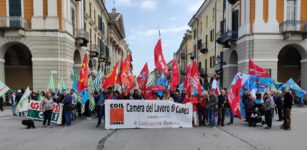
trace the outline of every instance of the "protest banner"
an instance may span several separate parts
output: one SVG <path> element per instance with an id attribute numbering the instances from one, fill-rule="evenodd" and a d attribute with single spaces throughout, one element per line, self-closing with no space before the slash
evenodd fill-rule
<path id="1" fill-rule="evenodd" d="M 27 117 L 28 118 L 36 120 L 42 120 L 44 119 L 43 112 L 41 110 L 41 101 L 35 101 L 31 100 L 29 104 L 29 109 Z M 60 104 L 54 103 L 52 111 L 53 111 L 52 115 L 51 120 L 52 123 L 61 124 L 62 122 L 62 116 L 63 108 L 62 104 Z"/>
<path id="2" fill-rule="evenodd" d="M 164 100 L 155 101 L 145 100 L 107 100 L 105 103 L 105 128 L 108 129 L 133 128 L 181 128 L 179 127 L 186 128 L 192 128 L 192 114 L 193 112 L 192 103 L 182 104 L 172 102 Z"/>

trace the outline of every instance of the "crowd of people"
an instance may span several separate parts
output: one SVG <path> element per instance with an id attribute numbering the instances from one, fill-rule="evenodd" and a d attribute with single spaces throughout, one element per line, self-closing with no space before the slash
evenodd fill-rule
<path id="1" fill-rule="evenodd" d="M 229 118 L 228 126 L 234 123 L 234 116 L 231 110 L 229 102 L 228 103 L 227 89 L 221 90 L 220 94 L 216 95 L 215 90 L 209 90 L 195 95 L 194 92 L 188 93 L 184 90 L 181 91 L 177 90 L 172 91 L 166 90 L 162 95 L 157 93 L 159 91 L 151 91 L 146 93 L 146 95 L 138 89 L 135 89 L 132 94 L 126 91 L 124 92 L 114 91 L 111 87 L 106 90 L 95 91 L 93 94 L 95 101 L 95 109 L 91 112 L 89 105 L 89 101 L 85 102 L 84 111 L 82 111 L 82 104 L 77 101 L 77 93 L 72 88 L 69 92 L 65 90 L 60 90 L 56 92 L 52 90 L 37 92 L 31 91 L 29 98 L 29 100 L 37 100 L 41 101 L 41 109 L 44 113 L 43 127 L 47 127 L 50 126 L 52 111 L 52 105 L 56 103 L 62 103 L 63 105 L 62 125 L 70 126 L 72 121 L 79 117 L 85 116 L 87 119 L 91 119 L 91 115 L 96 115 L 98 119 L 96 127 L 100 127 L 103 118 L 105 110 L 104 106 L 105 100 L 143 100 L 147 99 L 154 100 L 166 100 L 183 104 L 191 102 L 193 105 L 193 127 L 205 126 L 212 127 L 225 125 L 225 117 Z M 289 89 L 285 89 L 281 92 L 266 92 L 263 94 L 257 92 L 255 98 L 249 91 L 245 89 L 241 97 L 243 105 L 243 110 L 245 113 L 245 120 L 250 127 L 256 127 L 258 123 L 264 128 L 269 129 L 272 127 L 272 122 L 275 112 L 278 117 L 278 121 L 284 121 L 281 127 L 286 130 L 291 130 L 291 109 L 295 99 L 295 93 Z M 17 116 L 16 111 L 16 106 L 20 100 L 23 94 L 23 90 L 12 91 L 9 97 L 12 108 L 12 112 L 14 116 Z M 25 115 L 22 111 L 18 114 L 21 118 Z"/>

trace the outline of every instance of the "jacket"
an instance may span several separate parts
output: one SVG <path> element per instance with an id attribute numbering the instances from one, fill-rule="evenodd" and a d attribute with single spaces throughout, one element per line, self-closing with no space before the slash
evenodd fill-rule
<path id="1" fill-rule="evenodd" d="M 216 95 L 214 94 L 210 95 L 209 96 L 208 109 L 211 110 L 216 110 L 216 106 L 218 103 L 218 99 Z"/>

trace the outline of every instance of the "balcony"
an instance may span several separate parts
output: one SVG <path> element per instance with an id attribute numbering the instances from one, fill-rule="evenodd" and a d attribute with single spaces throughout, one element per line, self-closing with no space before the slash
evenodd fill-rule
<path id="1" fill-rule="evenodd" d="M 90 57 L 92 58 L 94 57 L 98 57 L 100 52 L 100 46 L 99 46 L 92 44 L 89 46 Z"/>
<path id="2" fill-rule="evenodd" d="M 208 53 L 208 48 L 207 43 L 203 43 L 199 46 L 201 47 L 198 47 L 201 53 L 205 54 Z"/>
<path id="3" fill-rule="evenodd" d="M 87 44 L 89 41 L 89 34 L 86 30 L 82 29 L 80 29 L 76 31 L 76 38 L 75 36 L 76 40 L 76 44 L 82 46 L 87 46 Z"/>
<path id="4" fill-rule="evenodd" d="M 234 4 L 240 0 L 228 0 L 229 3 L 233 5 Z"/>
<path id="5" fill-rule="evenodd" d="M 0 17 L 0 29 L 5 30 L 16 30 L 21 29 L 25 30 L 29 28 L 28 21 L 25 19 L 21 17 L 15 16 L 11 16 L 7 17 Z"/>
<path id="6" fill-rule="evenodd" d="M 288 20 L 280 24 L 280 32 L 284 35 L 284 39 L 288 39 L 292 36 L 290 35 L 300 35 L 302 36 L 302 40 L 306 39 L 307 37 L 307 21 L 295 20 Z"/>
<path id="7" fill-rule="evenodd" d="M 229 47 L 230 47 L 231 44 L 232 46 L 232 42 L 236 41 L 238 37 L 238 31 L 234 31 L 228 30 L 230 31 L 227 31 L 224 33 L 221 32 L 217 33 L 217 38 L 216 42 L 219 44 L 225 45 L 223 46 L 228 48 Z"/>

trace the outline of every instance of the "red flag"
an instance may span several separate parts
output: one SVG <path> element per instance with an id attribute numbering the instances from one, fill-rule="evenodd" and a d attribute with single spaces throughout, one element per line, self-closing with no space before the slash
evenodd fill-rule
<path id="1" fill-rule="evenodd" d="M 178 64 L 175 58 L 174 60 L 173 58 L 172 67 L 173 70 L 170 84 L 171 89 L 173 90 L 177 89 L 176 88 L 179 84 L 180 79 L 179 75 Z"/>
<path id="2" fill-rule="evenodd" d="M 184 89 L 187 93 L 188 95 L 190 93 L 190 89 L 189 91 L 190 87 L 190 84 L 189 79 L 191 76 L 191 64 L 190 64 L 187 66 L 186 75 L 184 80 L 183 91 Z"/>
<path id="3" fill-rule="evenodd" d="M 194 59 L 193 64 L 191 70 L 191 76 L 190 80 L 192 87 L 193 87 L 197 90 L 200 95 L 202 92 L 200 81 L 200 78 L 197 65 L 197 63 Z"/>
<path id="4" fill-rule="evenodd" d="M 121 84 L 123 84 L 127 87 L 129 88 L 134 81 L 134 78 L 132 74 L 131 73 L 131 65 L 132 57 L 131 53 L 129 53 L 126 58 L 124 62 L 123 63 L 121 70 L 121 76 L 120 74 L 121 80 Z"/>
<path id="5" fill-rule="evenodd" d="M 241 82 L 242 84 L 242 78 L 239 78 L 235 84 L 230 90 L 228 96 L 228 101 L 231 108 L 231 110 L 234 115 L 236 114 L 240 120 L 242 119 L 241 115 L 240 106 L 240 92 L 242 87 Z"/>
<path id="6" fill-rule="evenodd" d="M 134 80 L 133 80 L 130 85 L 130 87 L 128 87 L 128 91 L 129 93 L 137 86 Z M 132 77 L 134 78 L 133 74 Z"/>
<path id="7" fill-rule="evenodd" d="M 254 75 L 256 75 L 258 77 L 269 77 L 269 75 L 267 71 L 263 68 L 256 65 L 253 61 L 253 60 L 250 59 L 249 62 L 249 74 Z"/>
<path id="8" fill-rule="evenodd" d="M 155 47 L 154 52 L 155 65 L 158 70 L 163 72 L 165 76 L 168 76 L 168 70 L 167 65 L 162 52 L 162 46 L 161 39 L 159 39 Z"/>
<path id="9" fill-rule="evenodd" d="M 83 89 L 88 88 L 88 79 L 89 71 L 87 63 L 87 55 L 85 54 L 83 59 L 82 68 L 80 69 L 79 78 L 77 86 L 78 87 L 78 91 L 81 92 Z"/>
<path id="10" fill-rule="evenodd" d="M 103 83 L 103 86 L 105 90 L 109 87 L 113 86 L 115 85 L 117 80 L 116 81 L 117 76 L 118 64 L 120 63 L 116 63 L 112 71 L 111 72 L 106 78 Z"/>
<path id="11" fill-rule="evenodd" d="M 119 74 L 118 72 L 116 83 L 121 86 L 122 86 L 121 76 L 123 65 L 123 60 L 121 59 L 119 63 Z"/>
<path id="12" fill-rule="evenodd" d="M 139 89 L 144 92 L 146 91 L 146 86 L 148 79 L 148 73 L 149 71 L 147 63 L 146 63 L 143 68 L 138 77 L 137 76 L 137 80 L 139 87 Z"/>

